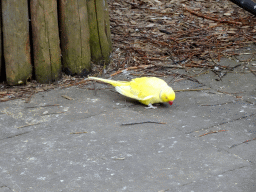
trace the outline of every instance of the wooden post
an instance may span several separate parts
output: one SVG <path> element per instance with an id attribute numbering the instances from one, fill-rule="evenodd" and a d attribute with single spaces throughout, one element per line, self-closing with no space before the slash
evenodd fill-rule
<path id="1" fill-rule="evenodd" d="M 3 32 L 4 49 L 4 53 L 6 73 L 7 83 L 11 85 L 21 84 L 26 83 L 27 79 L 30 78 L 32 74 L 32 70 L 30 54 L 29 28 L 28 5 L 27 0 L 2 0 Z"/>
<path id="2" fill-rule="evenodd" d="M 86 0 L 83 1 L 79 0 L 59 0 L 59 12 L 61 43 L 61 47 L 63 59 L 63 63 L 64 71 L 68 74 L 72 75 L 76 74 L 80 75 L 85 76 L 90 72 L 91 68 L 90 64 L 91 56 L 89 41 L 89 30 L 88 21 Z"/>
<path id="3" fill-rule="evenodd" d="M 3 65 L 2 60 L 3 62 L 2 55 L 2 44 L 3 46 L 2 41 L 2 33 L 0 33 L 0 76 L 0 81 L 3 80 L 4 72 L 2 71 L 3 67 Z M 1 0 L 0 2 L 0 21 L 2 21 L 2 14 L 1 13 L 3 12 L 1 11 L 2 9 Z M 0 22 L 0 32 L 2 31 L 2 22 Z"/>
<path id="4" fill-rule="evenodd" d="M 110 35 L 110 26 L 109 17 L 108 6 L 106 0 L 87 0 L 88 14 L 88 18 L 90 29 L 90 44 L 92 55 L 92 60 L 96 63 L 101 64 L 105 63 L 109 63 L 109 58 L 112 48 L 111 40 Z"/>
<path id="5" fill-rule="evenodd" d="M 96 4 L 97 18 L 98 26 L 100 41 L 102 55 L 104 59 L 104 62 L 109 63 L 111 50 L 112 48 L 110 33 L 110 27 L 109 16 L 107 0 L 96 0 Z"/>
<path id="6" fill-rule="evenodd" d="M 57 4 L 57 0 L 30 0 L 31 23 L 32 27 L 32 36 L 34 61 L 35 73 L 36 80 L 41 83 L 50 83 L 60 78 L 61 72 L 61 55 L 58 24 Z"/>

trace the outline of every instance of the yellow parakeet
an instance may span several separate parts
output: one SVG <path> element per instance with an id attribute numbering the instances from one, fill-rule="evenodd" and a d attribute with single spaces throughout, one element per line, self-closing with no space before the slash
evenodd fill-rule
<path id="1" fill-rule="evenodd" d="M 172 105 L 175 98 L 175 93 L 172 88 L 168 86 L 168 85 L 164 80 L 154 77 L 144 77 L 132 79 L 131 81 L 118 81 L 105 79 L 94 77 L 89 77 L 87 78 L 92 79 L 108 83 L 115 87 L 116 91 L 123 95 L 137 100 L 143 104 L 148 105 L 148 108 L 157 108 L 152 105 L 152 104 L 156 103 L 169 102 L 170 105 Z"/>

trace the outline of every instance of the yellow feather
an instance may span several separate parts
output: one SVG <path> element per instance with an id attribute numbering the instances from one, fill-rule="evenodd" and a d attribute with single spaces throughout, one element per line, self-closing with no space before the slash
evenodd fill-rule
<path id="1" fill-rule="evenodd" d="M 165 81 L 161 79 L 154 77 L 144 77 L 132 79 L 131 81 L 117 81 L 105 79 L 94 77 L 89 77 L 89 79 L 99 80 L 100 81 L 111 84 L 115 87 L 116 91 L 125 96 L 138 100 L 142 103 L 146 105 L 148 105 L 152 107 L 152 104 L 157 103 L 168 102 L 172 105 L 172 102 L 175 98 L 175 93 L 171 87 L 169 87 Z"/>

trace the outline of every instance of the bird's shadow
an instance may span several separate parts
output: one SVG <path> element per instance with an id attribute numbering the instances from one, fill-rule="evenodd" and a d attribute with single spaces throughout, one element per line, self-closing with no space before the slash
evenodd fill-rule
<path id="1" fill-rule="evenodd" d="M 120 94 L 113 89 L 108 90 L 113 94 L 116 95 L 115 100 L 114 98 L 115 102 L 120 103 L 125 102 L 125 106 L 128 107 L 145 107 L 143 108 L 147 107 L 147 106 L 139 102 L 138 100 L 131 98 L 125 96 Z M 157 103 L 152 105 L 158 108 L 168 108 L 169 106 L 169 104 L 167 103 Z M 97 89 L 98 88 L 94 89 L 97 90 Z"/>
<path id="2" fill-rule="evenodd" d="M 125 105 L 128 107 L 142 107 L 146 108 L 147 106 L 141 103 L 137 100 L 130 98 L 126 98 L 125 101 Z M 155 107 L 160 108 L 168 108 L 170 107 L 168 103 L 157 103 L 152 105 Z"/>

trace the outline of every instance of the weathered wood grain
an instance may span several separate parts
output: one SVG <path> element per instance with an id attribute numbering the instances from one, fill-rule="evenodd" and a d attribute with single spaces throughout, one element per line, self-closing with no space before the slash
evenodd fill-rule
<path id="1" fill-rule="evenodd" d="M 4 53 L 6 73 L 6 79 L 8 84 L 13 85 L 26 83 L 27 79 L 31 77 L 32 73 L 32 70 L 30 54 L 29 28 L 28 5 L 27 0 L 2 0 L 3 33 L 4 49 Z"/>
<path id="2" fill-rule="evenodd" d="M 87 0 L 88 14 L 88 18 L 90 29 L 90 44 L 92 55 L 92 60 L 96 63 L 101 64 L 105 63 L 109 63 L 109 57 L 112 49 L 112 45 L 110 35 L 110 25 L 109 18 L 108 5 L 106 1 L 104 0 Z"/>
<path id="3" fill-rule="evenodd" d="M 100 41 L 98 32 L 97 15 L 96 16 L 95 1 L 93 0 L 87 0 L 88 16 L 88 20 L 90 31 L 90 44 L 92 61 L 95 63 L 99 63 L 99 61 L 103 59 L 102 56 L 100 44 Z"/>
<path id="4" fill-rule="evenodd" d="M 59 0 L 59 13 L 60 27 L 61 47 L 63 59 L 62 58 L 64 69 L 64 71 L 71 75 L 77 74 L 85 76 L 90 72 L 91 68 L 90 64 L 91 56 L 89 37 L 89 28 L 88 23 L 87 8 L 86 1 L 76 0 Z"/>
<path id="5" fill-rule="evenodd" d="M 55 0 L 31 0 L 30 3 L 31 20 L 32 30 L 33 53 L 34 57 L 35 76 L 37 81 L 41 83 L 50 83 L 60 78 L 61 72 L 61 54 L 60 45 L 58 24 L 57 1 Z"/>
<path id="6" fill-rule="evenodd" d="M 2 52 L 2 44 L 3 46 L 2 41 L 2 33 L 0 33 L 0 80 L 3 80 L 4 72 L 2 69 L 3 69 L 3 63 L 2 62 L 3 60 L 2 57 L 3 59 L 2 55 L 3 57 Z M 1 3 L 0 4 L 0 21 L 2 21 L 2 10 L 1 12 L 2 8 Z M 0 22 L 0 31 L 2 31 L 2 22 Z"/>
<path id="7" fill-rule="evenodd" d="M 109 63 L 110 55 L 112 47 L 110 36 L 109 20 L 108 5 L 106 0 L 95 0 L 96 4 L 97 19 L 98 25 L 98 30 L 101 47 L 102 57 L 103 55 L 104 61 L 105 63 Z"/>

